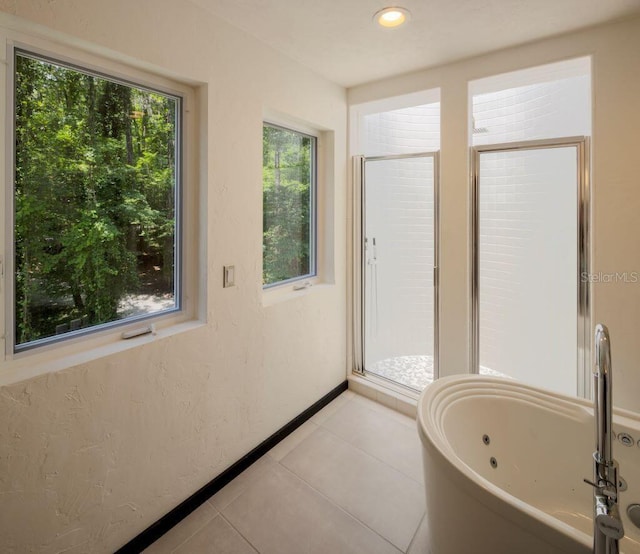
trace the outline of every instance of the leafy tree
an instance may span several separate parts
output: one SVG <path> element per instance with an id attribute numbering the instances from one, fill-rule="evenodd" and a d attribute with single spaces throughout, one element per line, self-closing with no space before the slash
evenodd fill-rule
<path id="1" fill-rule="evenodd" d="M 158 297 L 173 297 L 175 204 L 176 99 L 119 83 L 25 55 L 18 55 L 16 60 L 15 242 L 15 284 L 16 344 L 22 344 L 79 326 L 90 326 L 123 318 L 122 300 L 129 295 L 150 293 Z"/>
<path id="2" fill-rule="evenodd" d="M 264 125 L 263 130 L 263 284 L 270 284 L 311 273 L 310 257 L 311 253 L 311 210 L 313 138 L 290 130 Z"/>

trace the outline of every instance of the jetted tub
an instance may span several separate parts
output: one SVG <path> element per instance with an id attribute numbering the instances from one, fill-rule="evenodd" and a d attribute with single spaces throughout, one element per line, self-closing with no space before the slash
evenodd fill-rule
<path id="1" fill-rule="evenodd" d="M 527 386 L 511 380 L 474 375 L 443 378 L 428 386 L 420 398 L 418 409 L 418 427 L 422 442 L 427 506 L 427 526 L 431 554 L 589 554 L 592 550 L 592 487 L 583 482 L 583 478 L 593 479 L 593 452 L 595 448 L 593 410 L 591 402 Z M 622 554 L 640 554 L 640 530 L 631 523 L 626 513 L 627 507 L 640 502 L 640 419 L 637 414 L 614 409 L 613 430 L 617 438 L 614 442 L 614 458 L 620 463 L 619 475 L 629 487 L 620 494 L 619 504 L 625 531 L 620 547 Z"/>

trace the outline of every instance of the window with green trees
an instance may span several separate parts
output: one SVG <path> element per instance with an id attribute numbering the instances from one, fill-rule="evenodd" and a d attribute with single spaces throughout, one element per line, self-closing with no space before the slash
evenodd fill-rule
<path id="1" fill-rule="evenodd" d="M 179 273 L 177 239 L 180 98 L 15 49 L 15 145 L 13 219 L 14 271 L 13 289 L 15 346 L 16 350 L 75 335 L 107 325 L 179 309 Z"/>
<path id="2" fill-rule="evenodd" d="M 316 271 L 315 250 L 315 240 L 316 138 L 300 132 L 265 123 L 263 127 L 263 285 L 267 286 L 314 275 Z"/>

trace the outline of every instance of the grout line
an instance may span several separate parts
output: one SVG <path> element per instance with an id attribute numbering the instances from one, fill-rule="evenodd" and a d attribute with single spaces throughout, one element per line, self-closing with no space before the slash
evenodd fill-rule
<path id="1" fill-rule="evenodd" d="M 188 536 L 174 548 L 171 550 L 171 554 L 172 554 L 178 551 L 178 549 L 182 547 L 188 541 L 192 538 L 207 525 L 216 518 L 218 514 L 215 514 L 212 518 L 208 520 L 201 526 L 196 529 L 193 533 Z"/>
<path id="2" fill-rule="evenodd" d="M 272 461 L 278 463 L 290 454 L 316 432 L 320 427 L 320 425 L 308 419 L 300 428 L 304 426 L 309 424 L 315 427 L 312 431 L 297 444 L 293 447 L 283 456 L 278 460 L 274 457 L 271 453 L 273 449 L 277 448 L 278 444 L 266 454 Z M 288 437 L 281 442 L 287 441 Z"/>
<path id="3" fill-rule="evenodd" d="M 205 527 L 210 523 L 218 516 L 219 512 L 215 508 L 213 509 L 217 512 L 201 526 L 196 529 L 196 530 L 177 546 L 171 550 L 171 554 L 175 553 L 178 549 L 182 547 L 186 542 L 192 538 Z M 186 521 L 186 519 L 182 521 Z"/>
<path id="4" fill-rule="evenodd" d="M 279 462 L 277 462 L 284 470 L 303 483 L 313 491 L 326 500 L 333 506 L 382 539 L 400 553 L 404 552 L 401 549 L 357 517 L 335 502 L 300 476 Z"/>
<path id="5" fill-rule="evenodd" d="M 307 486 L 312 492 L 323 498 L 331 505 L 365 528 L 369 530 L 395 549 L 399 553 L 403 553 L 402 549 L 343 507 L 338 504 L 299 475 L 281 463 L 285 458 L 299 447 L 318 430 L 315 429 L 279 461 L 270 456 L 271 461 L 277 464 L 295 479 Z M 223 510 L 219 510 L 210 500 L 206 501 L 215 509 L 217 513 L 171 551 L 173 554 L 189 540 L 219 516 L 233 528 L 243 540 L 245 540 L 256 553 L 260 554 L 260 550 L 234 525 L 226 517 Z M 424 485 L 370 453 L 344 439 L 324 426 L 324 423 L 320 424 L 313 422 L 316 427 L 321 428 L 345 444 L 359 451 L 396 472 L 410 479 L 422 487 Z M 347 399 L 345 403 L 337 409 L 331 417 L 339 412 L 359 395 L 355 393 Z M 424 515 L 414 532 L 406 552 L 408 552 L 424 518 Z M 393 418 L 364 405 L 365 409 L 394 421 Z M 244 490 L 228 504 L 225 510 L 238 499 L 245 494 L 247 490 Z"/>
<path id="6" fill-rule="evenodd" d="M 216 513 L 216 515 L 221 512 L 217 509 L 217 508 L 213 503 L 211 500 L 213 497 L 211 497 L 205 502 L 207 503 L 213 508 Z"/>
<path id="7" fill-rule="evenodd" d="M 329 429 L 323 427 L 323 431 L 324 430 L 340 440 L 346 444 L 388 467 L 390 469 L 396 472 L 409 479 L 418 485 L 423 486 L 424 484 L 407 474 L 403 471 L 394 467 L 387 462 L 379 458 L 373 454 L 356 445 L 353 444 Z"/>
<path id="8" fill-rule="evenodd" d="M 403 553 L 403 550 L 389 540 L 356 516 L 335 502 L 325 494 L 292 470 L 282 463 L 285 458 L 299 447 L 315 433 L 318 429 L 314 429 L 312 433 L 297 445 L 284 457 L 280 460 L 276 460 L 270 456 L 271 461 L 277 465 L 296 480 L 302 483 L 314 493 L 325 499 L 328 503 L 379 537 L 392 547 L 399 553 Z M 361 452 L 392 470 L 410 479 L 422 487 L 424 485 L 416 481 L 390 465 L 367 452 L 350 443 L 341 437 L 332 432 L 321 424 L 316 424 L 316 426 L 321 428 L 347 445 Z M 225 517 L 224 512 L 235 502 L 247 492 L 244 489 L 240 494 L 231 501 L 223 510 L 219 510 L 219 514 L 260 554 L 260 551 Z M 337 413 L 345 407 L 347 403 L 353 401 L 355 397 L 353 396 L 346 401 L 344 405 L 337 409 L 335 413 Z M 411 539 L 412 542 L 419 527 L 419 524 Z"/>
<path id="9" fill-rule="evenodd" d="M 413 546 L 419 531 L 421 528 L 426 519 L 426 510 L 418 525 L 410 542 L 405 554 L 411 551 L 412 546 Z"/>
<path id="10" fill-rule="evenodd" d="M 375 455 L 352 443 L 348 441 L 330 429 L 324 426 L 324 424 L 318 425 L 324 430 L 348 445 L 372 458 L 385 465 L 391 469 L 401 474 L 420 486 L 424 486 L 423 482 L 417 480 L 403 471 L 394 467 L 387 462 L 381 459 Z M 375 413 L 381 413 L 374 410 L 369 410 Z M 287 456 L 296 449 L 294 448 Z M 341 407 L 338 411 L 339 411 L 343 408 Z M 403 425 L 402 424 L 398 422 L 399 425 Z M 301 445 L 297 445 L 296 448 L 299 446 Z"/>
<path id="11" fill-rule="evenodd" d="M 244 536 L 242 532 L 227 519 L 221 511 L 219 514 L 222 519 L 227 522 L 229 526 L 237 532 L 239 536 L 243 538 L 257 554 L 260 554 L 260 552 L 256 546 L 245 536 Z"/>

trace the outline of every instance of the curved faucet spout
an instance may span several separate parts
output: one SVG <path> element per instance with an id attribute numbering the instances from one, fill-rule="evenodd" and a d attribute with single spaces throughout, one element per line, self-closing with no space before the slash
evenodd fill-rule
<path id="1" fill-rule="evenodd" d="M 613 461 L 612 452 L 612 431 L 611 427 L 612 391 L 611 350 L 611 343 L 608 329 L 605 325 L 597 324 L 595 330 L 595 362 L 593 370 L 594 380 L 594 412 L 596 423 L 596 451 L 599 462 L 607 465 Z"/>
<path id="2" fill-rule="evenodd" d="M 615 554 L 619 553 L 618 542 L 625 535 L 618 508 L 618 468 L 612 453 L 612 382 L 611 359 L 611 344 L 608 330 L 606 326 L 598 324 L 595 329 L 595 362 L 593 370 L 594 380 L 594 410 L 596 433 L 596 450 L 594 454 L 594 482 L 584 480 L 594 487 L 594 554 Z"/>

